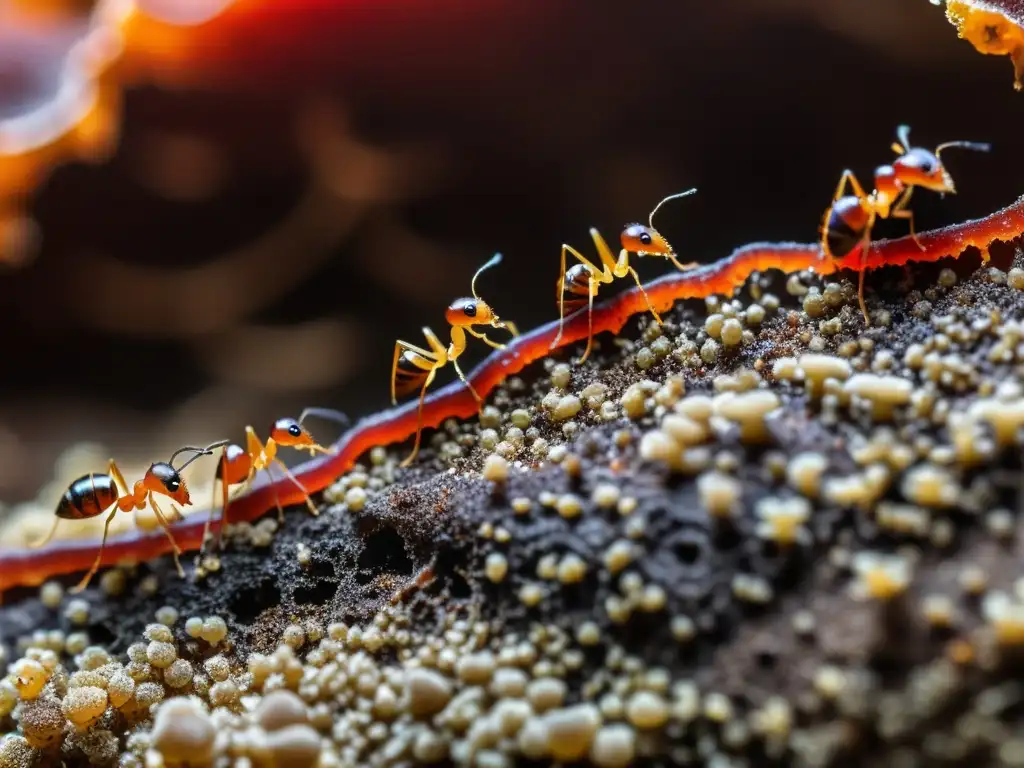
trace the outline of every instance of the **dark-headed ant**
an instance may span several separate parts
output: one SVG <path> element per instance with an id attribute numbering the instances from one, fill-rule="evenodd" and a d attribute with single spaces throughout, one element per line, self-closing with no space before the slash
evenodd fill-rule
<path id="1" fill-rule="evenodd" d="M 308 451 L 311 455 L 332 453 L 317 442 L 303 425 L 308 416 L 324 417 L 346 425 L 350 421 L 344 414 L 330 409 L 316 408 L 305 408 L 298 420 L 288 417 L 277 419 L 271 427 L 269 437 L 264 445 L 252 426 L 246 426 L 246 447 L 231 443 L 226 445 L 219 460 L 215 479 L 221 484 L 222 504 L 221 526 L 218 531 L 217 542 L 218 549 L 222 546 L 224 530 L 228 522 L 229 486 L 243 483 L 235 498 L 246 491 L 259 471 L 264 470 L 273 478 L 271 467 L 276 463 L 286 476 L 302 491 L 308 510 L 315 516 L 320 514 L 305 488 L 277 456 L 278 447 L 284 447 Z M 217 500 L 215 482 L 213 499 L 203 536 L 204 547 L 212 522 Z M 283 520 L 283 509 L 275 493 L 275 498 L 279 519 Z"/>
<path id="2" fill-rule="evenodd" d="M 53 526 L 46 538 L 29 546 L 37 549 L 52 539 L 60 520 L 77 520 L 94 518 L 113 507 L 106 519 L 100 549 L 91 567 L 72 593 L 79 593 L 84 590 L 99 568 L 110 524 L 118 511 L 131 512 L 144 509 L 148 503 L 172 545 L 175 565 L 180 576 L 185 576 L 178 558 L 180 550 L 170 529 L 168 520 L 155 499 L 158 494 L 168 497 L 176 519 L 181 519 L 181 511 L 174 505 L 187 506 L 191 504 L 189 493 L 181 472 L 199 457 L 212 454 L 213 449 L 227 444 L 227 439 L 210 444 L 206 448 L 185 447 L 175 451 L 167 462 L 153 463 L 142 478 L 130 487 L 114 460 L 110 460 L 107 474 L 89 473 L 72 482 L 59 501 Z M 173 465 L 174 459 L 183 452 L 191 452 L 195 454 L 176 469 Z"/>
<path id="3" fill-rule="evenodd" d="M 900 125 L 897 129 L 898 142 L 891 144 L 898 157 L 889 165 L 878 166 L 874 174 L 875 188 L 870 194 L 866 193 L 851 170 L 844 170 L 835 192 L 832 204 L 826 212 L 821 230 L 821 246 L 828 258 L 841 258 L 860 246 L 861 252 L 858 298 L 866 325 L 871 325 L 864 297 L 865 262 L 872 229 L 877 218 L 900 218 L 908 220 L 911 236 L 920 248 L 924 249 L 915 232 L 913 213 L 908 207 L 914 188 L 919 187 L 942 193 L 956 193 L 954 182 L 941 161 L 942 150 L 955 147 L 988 152 L 990 144 L 962 141 L 941 143 L 934 151 L 909 145 L 909 125 Z M 854 195 L 844 195 L 847 182 L 851 185 Z"/>
<path id="4" fill-rule="evenodd" d="M 604 239 L 594 227 L 589 230 L 603 268 L 598 267 L 570 245 L 563 243 L 561 253 L 561 272 L 556 287 L 560 313 L 559 330 L 550 347 L 556 347 L 562 338 L 566 306 L 571 309 L 581 306 L 585 298 L 588 304 L 588 340 L 586 349 L 579 362 L 584 362 L 591 352 L 593 339 L 592 322 L 593 303 L 601 284 L 610 284 L 615 279 L 631 274 L 656 321 L 661 324 L 661 318 L 651 304 L 636 272 L 629 264 L 629 253 L 635 253 L 638 257 L 649 256 L 662 256 L 669 260 L 679 269 L 683 271 L 697 267 L 697 263 L 680 263 L 668 241 L 653 227 L 653 217 L 664 203 L 696 192 L 696 188 L 664 198 L 650 213 L 648 226 L 637 223 L 627 225 L 620 234 L 621 248 L 617 259 Z M 566 270 L 566 252 L 572 254 L 580 263 Z"/>
<path id="5" fill-rule="evenodd" d="M 503 349 L 505 345 L 492 341 L 485 333 L 475 330 L 473 326 L 483 325 L 508 330 L 514 337 L 519 333 L 514 323 L 500 320 L 487 303 L 482 300 L 476 292 L 475 283 L 480 274 L 501 261 L 503 256 L 499 253 L 478 269 L 471 281 L 472 298 L 459 298 L 446 309 L 446 320 L 451 326 L 449 347 L 445 347 L 429 326 L 422 329 L 430 349 L 421 348 L 401 340 L 396 341 L 393 362 L 391 388 L 392 403 L 397 405 L 397 398 L 420 388 L 417 430 L 413 450 L 400 466 L 407 468 L 416 457 L 421 441 L 423 403 L 426 391 L 435 378 L 437 371 L 450 362 L 478 403 L 482 405 L 482 400 L 466 378 L 457 361 L 467 346 L 466 332 L 496 349 Z"/>

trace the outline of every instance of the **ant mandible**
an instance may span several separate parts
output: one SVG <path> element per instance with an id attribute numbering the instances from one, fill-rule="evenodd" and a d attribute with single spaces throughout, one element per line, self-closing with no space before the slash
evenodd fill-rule
<path id="1" fill-rule="evenodd" d="M 924 251 L 915 231 L 913 213 L 908 207 L 914 188 L 919 187 L 941 193 L 956 193 L 954 182 L 941 161 L 942 150 L 955 147 L 988 152 L 990 144 L 962 141 L 947 142 L 937 146 L 934 151 L 910 145 L 908 124 L 897 127 L 898 142 L 891 144 L 898 156 L 891 164 L 879 166 L 874 173 L 875 188 L 870 194 L 866 193 L 851 170 L 844 170 L 835 192 L 832 203 L 825 214 L 821 231 L 821 246 L 826 256 L 832 259 L 843 257 L 859 246 L 861 250 L 861 267 L 859 277 L 858 300 L 866 325 L 871 325 L 864 297 L 865 262 L 872 229 L 877 218 L 899 218 L 908 220 L 911 238 Z M 844 195 L 847 182 L 852 188 L 854 195 Z"/>
<path id="2" fill-rule="evenodd" d="M 609 284 L 616 278 L 632 275 L 650 311 L 658 324 L 662 323 L 661 318 L 652 306 L 636 272 L 629 264 L 629 253 L 635 253 L 638 257 L 649 256 L 663 256 L 683 272 L 699 265 L 695 262 L 680 264 L 669 242 L 654 228 L 653 217 L 663 204 L 672 200 L 690 195 L 698 191 L 694 188 L 684 192 L 671 195 L 665 198 L 650 212 L 647 226 L 638 223 L 627 225 L 619 235 L 622 247 L 617 259 L 604 239 L 594 227 L 589 230 L 603 268 L 600 269 L 569 244 L 563 244 L 561 251 L 561 273 L 556 285 L 560 313 L 559 330 L 551 345 L 552 350 L 560 341 L 563 334 L 566 304 L 572 309 L 581 306 L 584 299 L 578 298 L 585 295 L 588 305 L 588 340 L 586 349 L 579 362 L 584 362 L 591 352 L 593 339 L 592 321 L 593 303 L 601 284 Z M 580 263 L 566 271 L 566 252 L 571 253 Z"/>
<path id="3" fill-rule="evenodd" d="M 421 439 L 423 403 L 426 391 L 435 378 L 437 371 L 450 362 L 477 402 L 482 408 L 482 400 L 465 376 L 457 361 L 467 346 L 466 332 L 496 349 L 503 349 L 505 345 L 493 341 L 483 332 L 475 330 L 473 326 L 484 325 L 507 330 L 514 336 L 519 335 L 516 326 L 510 321 L 501 321 L 488 304 L 479 297 L 475 287 L 476 280 L 482 272 L 500 263 L 502 256 L 499 252 L 476 271 L 471 282 L 472 298 L 459 298 L 446 309 L 446 320 L 451 326 L 449 347 L 445 347 L 429 327 L 423 327 L 422 331 L 431 349 L 425 349 L 401 340 L 396 341 L 393 363 L 391 389 L 392 403 L 397 405 L 397 398 L 420 388 L 417 429 L 412 453 L 399 465 L 407 468 L 418 454 Z"/>
<path id="4" fill-rule="evenodd" d="M 92 473 L 82 476 L 72 482 L 59 501 L 53 525 L 44 540 L 29 545 L 33 548 L 41 547 L 51 540 L 61 520 L 77 520 L 93 518 L 113 507 L 106 519 L 100 549 L 89 571 L 71 592 L 77 594 L 84 590 L 99 568 L 110 524 L 118 511 L 131 512 L 143 509 L 149 504 L 171 544 L 175 563 L 179 576 L 185 576 L 178 557 L 181 551 L 171 531 L 168 519 L 157 503 L 156 496 L 163 495 L 171 499 L 171 508 L 177 521 L 183 517 L 175 505 L 188 506 L 191 502 L 186 484 L 180 472 L 201 456 L 211 455 L 214 449 L 227 444 L 227 439 L 210 444 L 206 448 L 184 447 L 174 452 L 168 461 L 152 464 L 142 479 L 129 486 L 115 461 L 111 458 L 106 474 Z M 191 452 L 195 454 L 176 469 L 173 465 L 174 459 L 183 452 Z"/>
<path id="5" fill-rule="evenodd" d="M 272 465 L 276 463 L 287 477 L 304 495 L 305 502 L 312 515 L 317 516 L 319 512 L 305 488 L 277 456 L 278 447 L 285 447 L 308 451 L 311 455 L 332 453 L 317 442 L 303 425 L 306 418 L 312 416 L 327 418 L 346 425 L 349 420 L 345 415 L 331 409 L 315 408 L 305 408 L 298 419 L 287 417 L 276 420 L 270 428 L 270 435 L 265 444 L 261 442 L 252 426 L 246 426 L 246 448 L 235 444 L 227 444 L 222 452 L 214 480 L 220 482 L 222 497 L 222 514 L 217 536 L 217 548 L 223 548 L 223 532 L 228 522 L 228 507 L 232 500 L 229 496 L 229 486 L 244 483 L 234 498 L 244 494 L 260 470 L 266 471 L 273 481 Z M 204 548 L 211 526 L 217 501 L 215 481 L 213 498 L 202 541 Z M 275 490 L 275 499 L 279 520 L 283 520 L 283 510 Z"/>

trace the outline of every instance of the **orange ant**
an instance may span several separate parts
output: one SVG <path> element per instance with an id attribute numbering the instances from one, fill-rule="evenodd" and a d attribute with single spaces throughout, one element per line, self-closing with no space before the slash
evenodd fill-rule
<path id="1" fill-rule="evenodd" d="M 328 418 L 346 425 L 349 420 L 345 415 L 331 409 L 305 408 L 298 420 L 288 417 L 277 419 L 270 428 L 270 435 L 265 444 L 260 441 L 253 427 L 246 426 L 246 448 L 232 443 L 225 446 L 218 464 L 215 480 L 220 482 L 222 495 L 222 508 L 221 523 L 217 537 L 217 548 L 223 547 L 223 532 L 228 522 L 229 486 L 244 483 L 234 498 L 238 498 L 247 490 L 260 470 L 265 470 L 273 481 L 272 465 L 276 463 L 282 470 L 287 478 L 303 492 L 307 508 L 316 517 L 319 513 L 305 488 L 277 456 L 278 447 L 285 447 L 308 451 L 311 457 L 319 453 L 330 455 L 331 451 L 317 443 L 303 424 L 308 415 Z M 217 500 L 215 481 L 213 499 L 203 535 L 204 546 L 212 522 Z M 283 510 L 275 490 L 275 499 L 279 520 L 283 520 Z"/>
<path id="2" fill-rule="evenodd" d="M 569 244 L 563 244 L 561 251 L 561 271 L 556 286 L 560 312 L 559 330 L 550 348 L 557 346 L 563 334 L 566 303 L 572 309 L 582 305 L 581 296 L 586 296 L 588 304 L 588 341 L 586 349 L 579 362 L 584 362 L 591 352 L 593 339 L 592 320 L 593 302 L 601 284 L 610 284 L 614 279 L 632 275 L 650 311 L 660 326 L 662 320 L 651 304 L 636 272 L 629 264 L 629 253 L 635 253 L 638 257 L 649 256 L 664 256 L 683 272 L 699 265 L 695 262 L 684 264 L 679 262 L 670 244 L 654 227 L 653 218 L 662 205 L 668 201 L 687 196 L 698 191 L 694 188 L 683 192 L 666 197 L 650 212 L 647 226 L 638 223 L 627 225 L 620 234 L 621 248 L 617 259 L 604 239 L 594 227 L 589 230 L 603 268 L 600 269 Z M 566 271 L 566 252 L 571 253 L 580 263 Z M 566 301 L 566 294 L 572 294 Z"/>
<path id="3" fill-rule="evenodd" d="M 189 506 L 191 502 L 186 484 L 180 473 L 190 464 L 202 456 L 211 455 L 214 449 L 227 444 L 227 439 L 210 444 L 206 448 L 184 447 L 174 452 L 168 461 L 151 464 L 143 479 L 129 486 L 114 460 L 110 460 L 107 474 L 90 473 L 73 481 L 62 496 L 58 504 L 54 523 L 46 537 L 30 546 L 34 548 L 41 547 L 51 540 L 61 519 L 76 520 L 94 518 L 113 506 L 106 520 L 100 550 L 88 572 L 71 592 L 77 594 L 84 590 L 99 568 L 110 524 L 118 511 L 129 512 L 144 509 L 148 502 L 172 546 L 174 560 L 179 576 L 185 576 L 179 560 L 180 549 L 170 529 L 168 519 L 157 503 L 156 495 L 164 495 L 170 499 L 175 521 L 182 519 L 181 511 L 174 505 Z M 173 465 L 174 459 L 183 452 L 191 452 L 195 454 L 176 469 Z"/>
<path id="4" fill-rule="evenodd" d="M 938 145 L 934 151 L 910 145 L 908 124 L 897 127 L 898 141 L 891 145 L 898 156 L 891 164 L 879 166 L 874 173 L 875 187 L 871 194 L 866 193 L 851 170 L 844 170 L 835 192 L 831 206 L 826 212 L 821 230 L 821 247 L 830 260 L 850 254 L 859 244 L 861 252 L 858 298 L 866 325 L 871 325 L 864 297 L 865 262 L 872 229 L 877 218 L 899 218 L 908 220 L 911 238 L 924 251 L 915 231 L 913 213 L 908 207 L 914 188 L 920 187 L 944 194 L 955 194 L 955 184 L 941 161 L 942 150 L 955 147 L 988 152 L 990 144 L 954 140 Z M 843 195 L 848 181 L 854 195 Z"/>
<path id="5" fill-rule="evenodd" d="M 475 286 L 476 280 L 481 273 L 501 262 L 502 256 L 499 252 L 476 271 L 471 282 L 472 298 L 460 298 L 451 303 L 446 311 L 446 320 L 451 326 L 449 347 L 445 347 L 429 327 L 423 327 L 422 331 L 431 349 L 425 349 L 401 340 L 396 341 L 393 363 L 391 389 L 392 403 L 397 405 L 397 398 L 420 388 L 417 430 L 412 453 L 399 465 L 406 468 L 414 460 L 419 450 L 422 428 L 422 414 L 426 390 L 433 381 L 438 370 L 449 362 L 482 408 L 482 400 L 465 376 L 457 361 L 467 346 L 466 332 L 496 349 L 504 349 L 505 345 L 493 341 L 483 332 L 474 330 L 474 325 L 486 325 L 507 330 L 515 337 L 519 333 L 514 323 L 500 320 L 488 304 L 478 296 Z"/>

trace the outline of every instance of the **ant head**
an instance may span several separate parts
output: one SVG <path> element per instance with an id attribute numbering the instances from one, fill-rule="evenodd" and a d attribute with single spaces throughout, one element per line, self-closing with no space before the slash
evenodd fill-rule
<path id="1" fill-rule="evenodd" d="M 627 251 L 635 253 L 639 256 L 649 255 L 662 256 L 672 255 L 674 252 L 667 240 L 655 229 L 653 222 L 654 216 L 666 202 L 691 195 L 696 192 L 696 187 L 684 192 L 670 195 L 661 200 L 652 210 L 649 215 L 648 225 L 636 224 L 628 225 L 619 236 L 623 248 Z"/>
<path id="2" fill-rule="evenodd" d="M 472 278 L 471 284 L 472 298 L 460 298 L 451 303 L 446 311 L 446 321 L 453 326 L 468 326 L 484 324 L 492 324 L 497 318 L 487 303 L 480 298 L 475 286 L 477 279 L 482 272 L 500 263 L 503 257 L 500 253 L 496 253 L 492 258 L 479 268 Z"/>
<path id="3" fill-rule="evenodd" d="M 894 160 L 892 164 L 896 176 L 905 186 L 916 186 L 942 193 L 955 193 L 955 186 L 951 177 L 936 153 L 919 147 L 915 147 L 908 150 Z"/>
<path id="4" fill-rule="evenodd" d="M 955 141 L 945 142 L 937 146 L 934 152 L 918 147 L 912 147 L 909 140 L 909 125 L 900 125 L 897 130 L 899 142 L 893 144 L 892 148 L 899 156 L 892 164 L 895 176 L 904 186 L 918 186 L 941 193 L 955 193 L 955 186 L 950 175 L 942 163 L 941 156 L 943 151 L 950 148 L 959 148 L 987 152 L 991 148 L 989 144 L 969 141 Z"/>
<path id="5" fill-rule="evenodd" d="M 180 505 L 185 506 L 191 503 L 187 487 L 179 471 L 169 463 L 159 462 L 150 466 L 145 475 L 143 481 L 144 487 L 150 491 L 167 496 Z"/>
<path id="6" fill-rule="evenodd" d="M 280 446 L 303 448 L 317 446 L 316 442 L 310 433 L 294 418 L 287 417 L 276 420 L 270 428 L 270 437 Z"/>
<path id="7" fill-rule="evenodd" d="M 665 255 L 673 252 L 671 247 L 665 238 L 654 228 L 637 223 L 629 225 L 623 230 L 620 236 L 621 245 L 625 250 L 642 255 Z"/>
<path id="8" fill-rule="evenodd" d="M 167 496 L 180 505 L 184 506 L 191 504 L 188 490 L 181 473 L 187 466 L 197 459 L 203 456 L 211 455 L 214 449 L 228 444 L 228 440 L 219 440 L 203 448 L 186 446 L 175 451 L 167 462 L 159 462 L 152 465 L 147 471 L 143 480 L 144 486 L 147 490 Z M 173 467 L 173 462 L 178 455 L 187 452 L 194 454 L 178 468 Z"/>
<path id="9" fill-rule="evenodd" d="M 474 297 L 475 298 L 460 298 L 450 304 L 446 311 L 446 321 L 453 326 L 469 326 L 481 324 L 489 324 L 494 318 L 493 312 L 486 302 Z"/>

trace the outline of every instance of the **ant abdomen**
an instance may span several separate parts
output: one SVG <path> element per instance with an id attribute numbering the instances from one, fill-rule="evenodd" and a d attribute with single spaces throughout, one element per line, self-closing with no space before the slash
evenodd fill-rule
<path id="1" fill-rule="evenodd" d="M 98 516 L 118 501 L 119 492 L 113 478 L 107 474 L 91 473 L 78 478 L 71 483 L 60 499 L 55 513 L 58 518 L 72 520 L 88 519 Z"/>
<path id="2" fill-rule="evenodd" d="M 398 357 L 393 374 L 394 392 L 396 397 L 402 397 L 418 389 L 430 372 L 414 362 L 415 354 L 409 351 L 405 351 Z"/>
<path id="3" fill-rule="evenodd" d="M 565 270 L 565 277 L 561 283 L 562 290 L 565 294 L 566 298 L 572 294 L 585 297 L 590 295 L 590 286 L 593 276 L 589 267 L 585 264 L 578 264 Z"/>
<path id="4" fill-rule="evenodd" d="M 870 214 L 865 209 L 860 199 L 855 196 L 845 196 L 836 201 L 830 209 L 825 226 L 825 238 L 829 252 L 833 257 L 840 258 L 852 252 L 863 240 L 865 232 L 870 223 Z"/>

